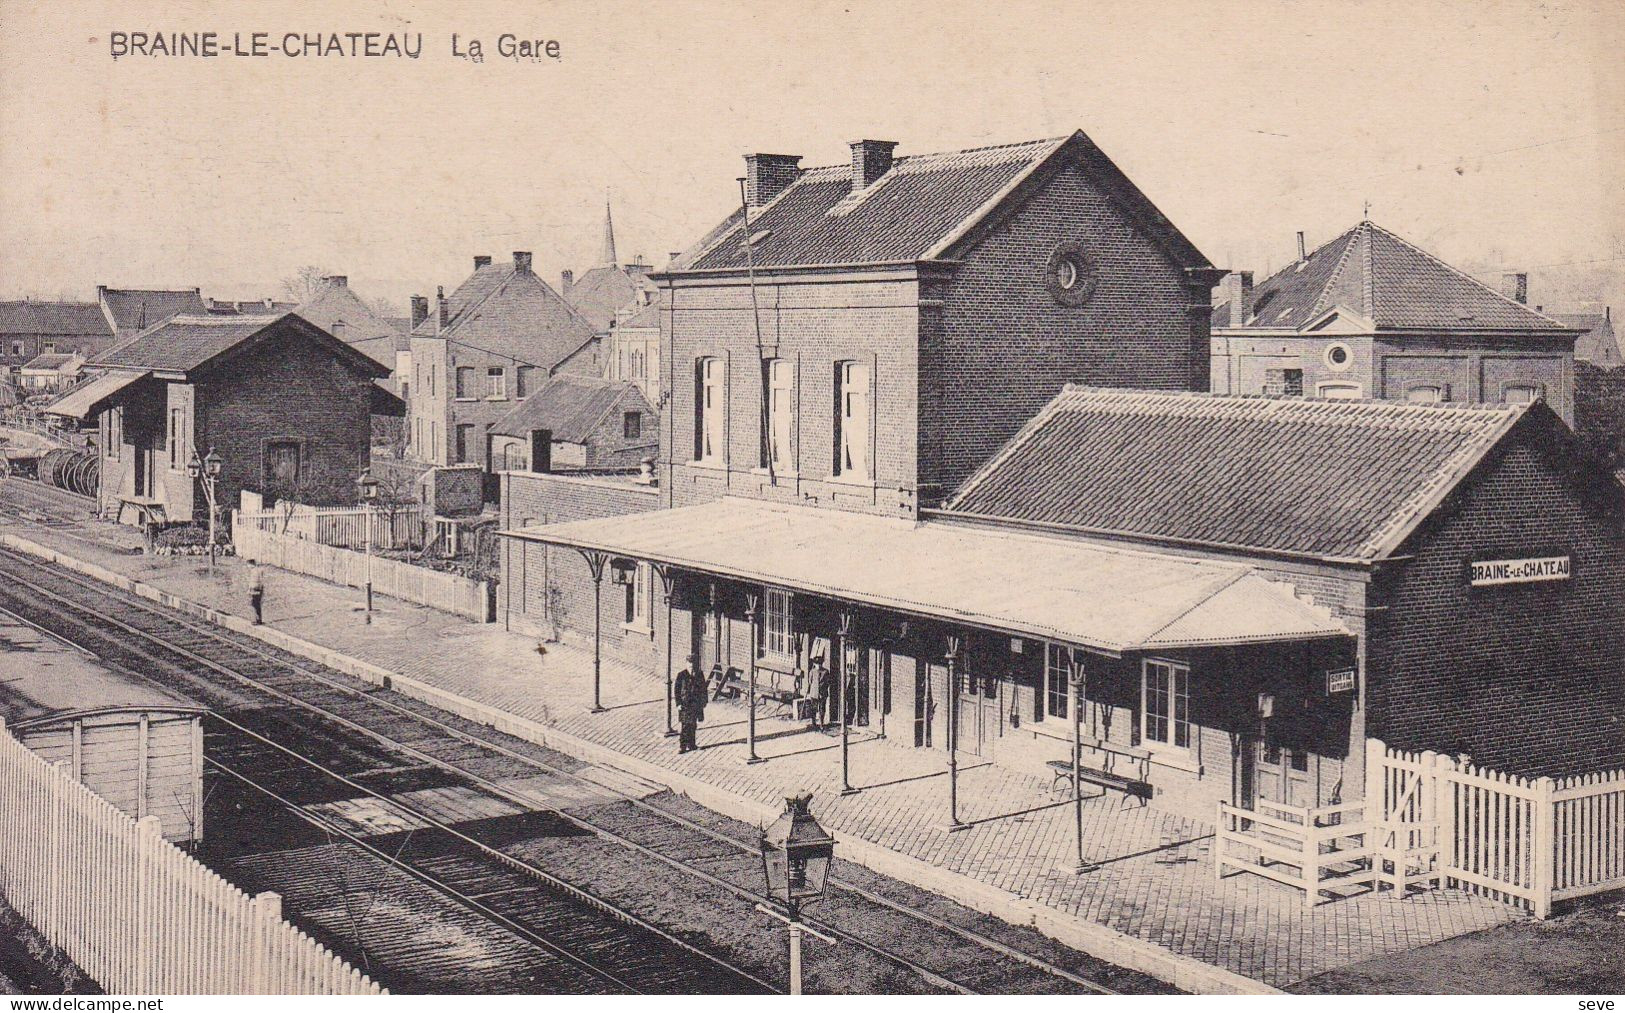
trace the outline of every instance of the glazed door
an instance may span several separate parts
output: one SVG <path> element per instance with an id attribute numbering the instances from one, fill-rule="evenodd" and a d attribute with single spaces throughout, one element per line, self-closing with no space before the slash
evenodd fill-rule
<path id="1" fill-rule="evenodd" d="M 869 652 L 857 644 L 847 641 L 842 644 L 843 668 L 846 678 L 844 689 L 847 720 L 852 726 L 866 726 L 870 724 L 871 702 L 873 697 L 871 671 Z"/>
<path id="2" fill-rule="evenodd" d="M 913 726 L 915 746 L 930 748 L 933 744 L 933 729 L 935 714 L 935 687 L 944 683 L 946 679 L 946 667 L 936 664 L 921 663 L 916 665 Z"/>
<path id="3" fill-rule="evenodd" d="M 1266 741 L 1258 743 L 1253 772 L 1255 798 L 1280 804 L 1307 807 L 1316 804 L 1309 776 L 1309 756 L 1307 751 L 1287 748 Z"/>
<path id="4" fill-rule="evenodd" d="M 884 734 L 886 729 L 886 716 L 891 710 L 891 680 L 890 655 L 884 649 L 872 648 L 867 651 L 866 668 L 866 681 L 868 689 L 868 705 L 869 725 Z"/>
<path id="5" fill-rule="evenodd" d="M 980 757 L 992 757 L 995 740 L 998 736 L 1001 701 L 1001 681 L 994 672 L 984 668 L 967 672 L 961 677 L 960 696 L 958 702 L 958 718 L 959 732 L 957 746 L 960 751 Z"/>

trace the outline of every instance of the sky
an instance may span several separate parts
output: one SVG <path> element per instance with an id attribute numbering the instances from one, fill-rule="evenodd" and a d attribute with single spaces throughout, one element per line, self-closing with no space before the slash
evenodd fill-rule
<path id="1" fill-rule="evenodd" d="M 1086 132 L 1216 265 L 1265 272 L 1292 258 L 1298 229 L 1316 247 L 1369 214 L 1371 219 L 1455 263 L 1478 271 L 1531 270 L 1533 302 L 1580 279 L 1617 304 L 1625 299 L 1625 5 L 1606 2 L 1192 2 L 798 2 L 518 3 L 482 2 L 38 4 L 0 0 L 0 296 L 93 294 L 95 285 L 201 287 L 206 295 L 236 299 L 280 294 L 281 280 L 309 263 L 347 276 L 363 296 L 394 300 L 462 281 L 474 255 L 529 250 L 545 279 L 597 261 L 605 200 L 612 203 L 620 255 L 658 262 L 697 239 L 735 205 L 746 151 L 798 153 L 807 167 L 846 161 L 852 139 L 895 139 L 903 155 Z M 253 33 L 422 32 L 421 58 L 110 56 L 112 32 Z M 559 59 L 509 61 L 494 52 L 500 35 L 558 41 Z M 483 64 L 453 56 L 452 37 L 481 40 Z"/>

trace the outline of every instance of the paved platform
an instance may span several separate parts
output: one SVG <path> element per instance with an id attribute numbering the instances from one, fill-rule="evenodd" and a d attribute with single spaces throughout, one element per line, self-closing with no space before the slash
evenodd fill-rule
<path id="1" fill-rule="evenodd" d="M 758 723 L 760 764 L 745 763 L 745 709 L 727 701 L 711 704 L 694 753 L 679 756 L 664 730 L 663 680 L 605 661 L 602 713 L 590 713 L 591 653 L 388 599 L 369 627 L 361 621 L 359 592 L 275 570 L 267 578 L 265 635 L 308 642 L 313 656 L 374 678 L 393 672 L 397 688 L 552 746 L 664 783 L 734 817 L 765 822 L 795 791 L 813 791 L 817 816 L 837 834 L 843 856 L 1012 920 L 1034 925 L 1068 943 L 1199 991 L 1284 989 L 1341 966 L 1515 920 L 1513 909 L 1460 891 L 1434 891 L 1399 900 L 1390 891 L 1329 901 L 1306 913 L 1301 893 L 1256 876 L 1235 875 L 1215 885 L 1210 852 L 1212 826 L 1148 808 L 1123 808 L 1117 796 L 1086 802 L 1084 850 L 1095 870 L 1076 873 L 1073 809 L 1052 799 L 1049 780 L 970 761 L 961 767 L 959 794 L 964 831 L 947 832 L 947 787 L 941 754 L 907 748 L 870 734 L 854 737 L 850 748 L 853 794 L 841 795 L 838 738 L 767 717 Z M 211 577 L 194 558 L 150 558 L 109 551 L 83 532 L 29 528 L 16 533 L 36 543 L 238 618 L 223 620 L 240 627 L 248 612 L 244 567 L 225 560 Z"/>

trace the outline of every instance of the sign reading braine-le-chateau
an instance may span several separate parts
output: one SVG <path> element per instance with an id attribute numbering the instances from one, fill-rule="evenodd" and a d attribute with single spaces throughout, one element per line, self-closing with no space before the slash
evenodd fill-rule
<path id="1" fill-rule="evenodd" d="M 1570 556 L 1562 556 L 1483 561 L 1475 561 L 1470 564 L 1470 583 L 1475 586 L 1567 580 L 1571 575 Z"/>

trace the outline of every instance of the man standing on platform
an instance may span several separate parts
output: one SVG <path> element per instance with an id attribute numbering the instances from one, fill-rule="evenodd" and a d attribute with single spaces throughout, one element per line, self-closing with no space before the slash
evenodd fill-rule
<path id="1" fill-rule="evenodd" d="M 678 673 L 673 684 L 673 694 L 679 717 L 679 754 L 696 749 L 697 724 L 703 719 L 706 694 L 705 680 L 695 673 L 698 668 L 697 659 L 690 659 L 690 665 Z"/>

